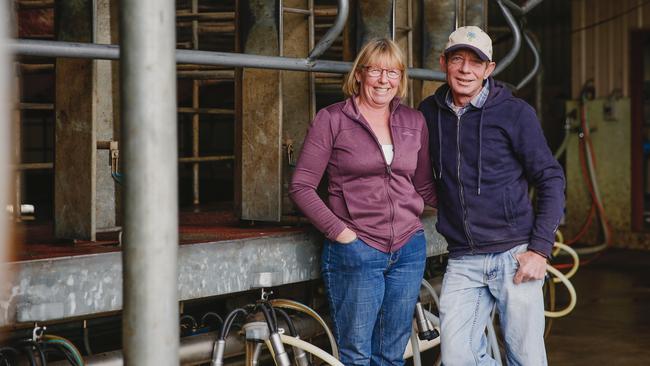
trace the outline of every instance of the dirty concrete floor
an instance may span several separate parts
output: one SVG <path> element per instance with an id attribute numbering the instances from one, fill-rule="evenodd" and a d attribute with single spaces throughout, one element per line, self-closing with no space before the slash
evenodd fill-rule
<path id="1" fill-rule="evenodd" d="M 609 251 L 588 265 L 580 269 L 571 280 L 578 294 L 578 301 L 575 310 L 565 317 L 555 320 L 546 342 L 549 365 L 557 366 L 602 365 L 650 365 L 650 252 L 615 249 Z M 558 287 L 558 291 L 564 291 Z"/>

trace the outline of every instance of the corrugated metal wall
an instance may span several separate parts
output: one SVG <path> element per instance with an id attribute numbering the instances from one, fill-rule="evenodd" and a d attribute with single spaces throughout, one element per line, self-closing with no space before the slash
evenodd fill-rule
<path id="1" fill-rule="evenodd" d="M 625 96 L 629 96 L 630 92 L 629 81 L 629 31 L 635 29 L 650 28 L 650 0 L 572 0 L 571 4 L 572 20 L 572 97 L 577 98 L 584 83 L 593 78 L 597 97 L 605 97 L 616 89 L 620 89 Z"/>

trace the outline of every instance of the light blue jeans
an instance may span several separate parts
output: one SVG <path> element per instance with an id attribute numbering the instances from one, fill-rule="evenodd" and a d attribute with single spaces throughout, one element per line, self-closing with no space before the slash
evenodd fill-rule
<path id="1" fill-rule="evenodd" d="M 490 314 L 495 304 L 498 310 L 502 334 L 505 338 L 507 365 L 539 366 L 547 364 L 543 335 L 545 323 L 543 295 L 542 290 L 543 280 L 531 281 L 515 285 L 513 279 L 519 265 L 515 254 L 527 251 L 527 244 L 522 244 L 502 253 L 494 254 L 466 255 L 457 258 L 449 259 L 443 282 L 440 302 L 442 364 L 446 366 L 497 365 L 496 361 L 487 354 L 487 339 L 485 333 L 487 323 L 490 319 Z"/>
<path id="2" fill-rule="evenodd" d="M 399 366 L 404 364 L 403 355 L 411 332 L 414 310 L 424 270 L 426 258 L 426 245 L 423 231 L 419 231 L 412 236 L 407 244 L 393 253 L 384 253 L 369 246 L 359 239 L 349 244 L 343 244 L 326 240 L 322 255 L 322 276 L 327 292 L 336 340 L 340 351 L 340 361 L 345 365 Z"/>

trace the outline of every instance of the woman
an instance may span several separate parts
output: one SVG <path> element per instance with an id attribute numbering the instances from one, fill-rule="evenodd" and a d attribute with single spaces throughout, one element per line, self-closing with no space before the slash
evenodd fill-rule
<path id="1" fill-rule="evenodd" d="M 423 210 L 424 202 L 434 207 L 436 200 L 428 151 L 428 133 L 423 117 L 419 112 L 400 104 L 400 98 L 406 95 L 407 77 L 403 56 L 397 45 L 389 39 L 372 40 L 361 50 L 342 88 L 349 99 L 320 110 L 313 121 L 306 137 L 290 188 L 291 197 L 300 209 L 326 237 L 322 255 L 322 275 L 326 288 L 341 360 L 346 365 L 403 365 L 403 355 L 410 333 L 414 308 L 423 274 L 426 255 L 426 242 L 419 217 Z M 316 190 L 326 168 L 329 180 L 327 206 L 317 195 Z"/>

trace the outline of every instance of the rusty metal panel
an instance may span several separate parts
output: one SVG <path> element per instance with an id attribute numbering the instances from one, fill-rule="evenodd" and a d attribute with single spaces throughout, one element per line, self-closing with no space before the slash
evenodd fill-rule
<path id="1" fill-rule="evenodd" d="M 359 50 L 370 40 L 374 38 L 393 38 L 393 0 L 369 0 L 367 1 L 358 1 L 357 24 L 357 49 Z"/>
<path id="2" fill-rule="evenodd" d="M 597 99 L 586 103 L 586 117 L 590 127 L 596 163 L 596 175 L 604 209 L 613 230 L 614 243 L 626 245 L 620 239 L 625 235 L 631 234 L 631 156 L 630 152 L 631 139 L 630 102 L 628 97 L 614 101 L 611 105 L 612 114 L 607 116 L 604 112 L 604 106 L 611 102 L 606 99 Z M 577 133 L 571 133 L 566 153 L 566 170 L 567 184 L 566 221 L 564 237 L 568 240 L 572 238 L 577 234 L 589 212 L 591 201 L 587 184 L 583 176 L 579 154 L 579 138 Z M 599 244 L 603 241 L 599 236 L 599 223 L 595 218 L 588 233 L 582 242 L 592 244 Z M 566 107 L 568 112 L 578 109 L 577 101 L 568 101 Z M 615 151 L 628 153 L 611 153 Z M 577 127 L 578 121 L 573 123 Z"/>
<path id="3" fill-rule="evenodd" d="M 55 233 L 57 237 L 95 240 L 95 185 L 96 143 L 93 113 L 93 60 L 57 58 L 56 62 L 55 113 L 54 203 Z M 69 2 L 56 2 L 57 41 L 92 42 L 92 0 Z"/>
<path id="4" fill-rule="evenodd" d="M 282 178 L 281 174 L 282 116 L 282 80 L 280 71 L 252 69 L 243 69 L 242 84 L 242 135 L 241 154 L 242 168 L 241 219 L 268 221 L 279 221 L 281 217 Z M 272 0 L 251 0 L 242 2 L 242 18 L 248 20 L 241 25 L 244 29 L 243 34 L 244 53 L 274 56 L 279 55 L 278 14 L 277 2 Z"/>
<path id="5" fill-rule="evenodd" d="M 309 111 L 313 96 L 310 89 L 310 73 L 300 72 L 282 71 L 282 124 L 283 134 L 282 138 L 283 152 L 281 161 L 282 177 L 282 214 L 295 212 L 294 206 L 288 195 L 288 188 L 293 172 L 293 165 L 299 155 L 311 116 Z M 310 52 L 309 38 L 309 19 L 305 14 L 285 13 L 283 17 L 283 55 L 288 57 L 305 58 Z M 298 9 L 307 9 L 309 5 L 309 0 L 284 0 L 283 6 Z"/>

